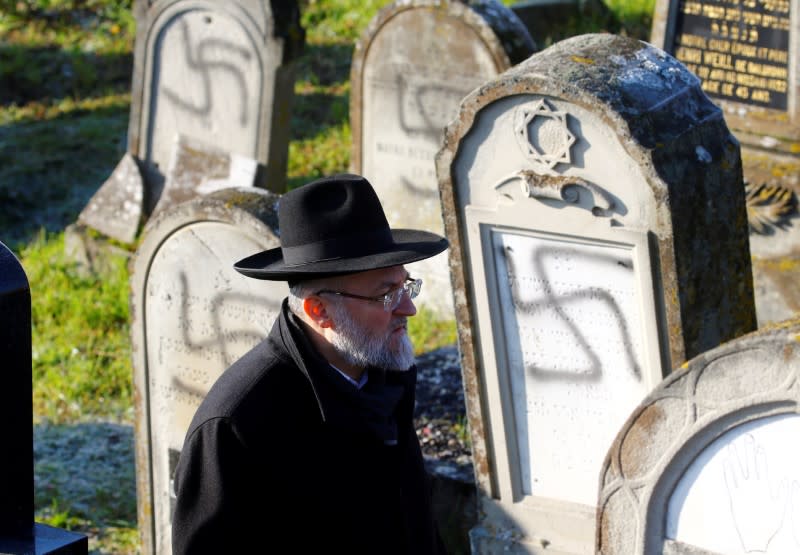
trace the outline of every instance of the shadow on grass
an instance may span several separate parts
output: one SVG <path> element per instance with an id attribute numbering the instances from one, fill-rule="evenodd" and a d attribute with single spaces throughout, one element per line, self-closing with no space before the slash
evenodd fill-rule
<path id="1" fill-rule="evenodd" d="M 0 89 L 0 105 L 7 106 L 13 104 L 21 105 L 29 102 L 68 97 L 81 97 L 94 95 L 100 88 L 121 91 L 130 89 L 132 70 L 132 57 L 131 53 L 119 54 L 100 54 L 74 49 L 64 49 L 58 46 L 36 47 L 14 45 L 0 45 L 0 81 L 4 84 Z"/>
<path id="2" fill-rule="evenodd" d="M 307 45 L 303 55 L 298 59 L 295 73 L 297 86 L 300 92 L 296 92 L 293 102 L 291 124 L 291 140 L 303 140 L 312 138 L 324 132 L 331 127 L 338 126 L 349 121 L 349 89 L 350 69 L 354 47 L 352 44 L 330 44 L 326 45 Z"/>
<path id="3" fill-rule="evenodd" d="M 93 194 L 107 178 L 125 151 L 129 107 L 126 103 L 89 110 L 77 110 L 47 119 L 29 119 L 0 126 L 0 239 L 9 246 L 29 241 L 43 228 L 49 231 L 59 231 L 74 221 Z"/>

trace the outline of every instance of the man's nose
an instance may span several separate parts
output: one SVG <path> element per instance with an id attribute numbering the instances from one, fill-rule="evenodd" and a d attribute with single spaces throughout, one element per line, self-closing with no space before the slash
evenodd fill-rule
<path id="1" fill-rule="evenodd" d="M 393 314 L 409 317 L 415 315 L 417 311 L 415 305 L 408 294 L 404 293 L 400 302 L 396 308 L 394 309 Z"/>

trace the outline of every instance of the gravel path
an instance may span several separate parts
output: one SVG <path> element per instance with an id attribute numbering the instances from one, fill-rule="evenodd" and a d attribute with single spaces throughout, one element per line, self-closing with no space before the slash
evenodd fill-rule
<path id="1" fill-rule="evenodd" d="M 419 356 L 417 362 L 419 371 L 416 397 L 415 424 L 419 440 L 430 471 L 467 482 L 472 482 L 472 463 L 458 350 L 455 346 L 447 346 Z"/>

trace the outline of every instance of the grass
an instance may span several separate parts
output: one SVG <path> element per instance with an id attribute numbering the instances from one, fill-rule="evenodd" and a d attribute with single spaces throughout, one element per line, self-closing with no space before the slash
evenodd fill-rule
<path id="1" fill-rule="evenodd" d="M 132 436 L 133 406 L 129 336 L 128 275 L 124 258 L 113 262 L 103 276 L 84 276 L 64 254 L 64 232 L 125 152 L 129 110 L 135 22 L 131 12 L 131 0 L 0 0 L 0 239 L 19 255 L 32 286 L 34 417 L 36 428 L 36 520 L 90 534 L 91 553 L 135 553 L 137 545 Z M 349 72 L 354 45 L 371 19 L 390 0 L 301 0 L 302 25 L 307 32 L 306 49 L 297 64 L 288 171 L 288 184 L 292 188 L 319 176 L 347 170 L 350 155 Z M 604 29 L 646 39 L 654 0 L 607 0 L 610 13 L 590 14 L 578 21 L 565 21 L 562 33 L 573 34 Z M 456 342 L 454 321 L 438 321 L 424 308 L 410 322 L 410 332 L 419 353 Z M 542 48 L 562 36 L 551 34 L 536 40 Z"/>
<path id="2" fill-rule="evenodd" d="M 46 420 L 52 423 L 60 424 L 98 418 L 130 422 L 132 414 L 130 351 L 128 336 L 128 277 L 125 257 L 111 262 L 111 267 L 103 276 L 83 275 L 65 255 L 63 234 L 49 234 L 42 232 L 22 249 L 22 258 L 31 287 L 32 307 L 32 356 L 35 393 L 33 403 L 34 421 Z"/>

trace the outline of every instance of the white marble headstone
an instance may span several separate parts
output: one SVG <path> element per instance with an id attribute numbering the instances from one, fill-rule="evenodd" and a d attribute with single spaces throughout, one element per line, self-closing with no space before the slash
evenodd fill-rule
<path id="1" fill-rule="evenodd" d="M 244 277 L 232 268 L 236 261 L 262 250 L 279 245 L 274 224 L 277 197 L 256 189 L 223 189 L 208 196 L 168 208 L 148 224 L 135 260 L 132 282 L 132 300 L 135 385 L 137 389 L 137 466 L 140 470 L 140 486 L 147 474 L 151 492 L 139 490 L 140 527 L 153 530 L 152 547 L 159 554 L 170 553 L 173 494 L 171 482 L 187 430 L 196 410 L 212 385 L 227 367 L 266 337 L 288 291 L 286 283 L 256 280 Z"/>
<path id="2" fill-rule="evenodd" d="M 631 249 L 612 245 L 587 242 L 566 242 L 559 237 L 501 232 L 493 234 L 494 251 L 505 253 L 496 266 L 499 295 L 498 308 L 503 317 L 509 354 L 510 377 L 523 493 L 589 505 L 595 502 L 596 473 L 615 434 L 614 422 L 620 425 L 643 394 L 643 355 L 642 318 L 636 302 L 637 286 Z"/>

